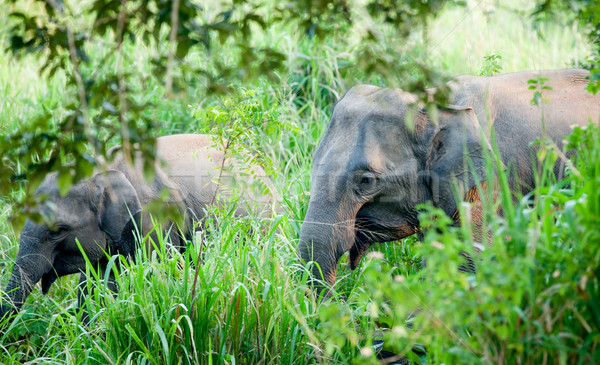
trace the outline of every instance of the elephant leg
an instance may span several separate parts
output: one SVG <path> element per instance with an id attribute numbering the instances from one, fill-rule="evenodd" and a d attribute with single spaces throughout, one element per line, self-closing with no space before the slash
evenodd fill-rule
<path id="1" fill-rule="evenodd" d="M 174 248 L 177 252 L 182 253 L 187 249 L 187 243 L 192 237 L 190 233 L 185 233 L 181 230 L 175 224 L 171 223 L 168 233 L 169 233 L 168 238 Z"/>

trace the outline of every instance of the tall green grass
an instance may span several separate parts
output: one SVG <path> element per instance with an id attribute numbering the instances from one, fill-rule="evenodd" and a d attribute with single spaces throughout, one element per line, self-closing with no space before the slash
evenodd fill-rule
<path id="1" fill-rule="evenodd" d="M 251 101 L 263 112 L 272 113 L 294 133 L 268 133 L 257 129 L 258 145 L 245 147 L 260 150 L 276 169 L 275 183 L 283 200 L 284 212 L 269 220 L 233 218 L 222 211 L 207 231 L 197 235 L 183 256 L 171 252 L 163 239 L 154 254 L 141 253 L 135 263 L 114 257 L 119 293 L 108 293 L 102 279 L 107 273 L 88 272 L 91 285 L 95 287 L 87 306 L 93 318 L 90 326 L 83 325 L 75 305 L 76 278 L 66 277 L 56 281 L 47 297 L 35 289 L 15 321 L 0 334 L 0 361 L 67 364 L 108 363 L 199 364 L 236 363 L 286 364 L 331 363 L 374 363 L 373 338 L 385 338 L 384 349 L 411 358 L 416 363 L 598 363 L 598 242 L 600 151 L 598 129 L 578 130 L 570 141 L 585 153 L 577 160 L 577 172 L 558 185 L 545 178 L 532 195 L 513 204 L 509 191 L 501 191 L 506 215 L 487 214 L 494 233 L 494 244 L 477 257 L 479 272 L 467 275 L 457 273 L 462 251 L 470 238 L 465 227 L 454 227 L 428 210 L 422 219 L 432 227 L 421 244 L 413 237 L 403 241 L 377 245 L 356 271 L 350 271 L 343 257 L 338 272 L 339 301 L 319 306 L 307 295 L 306 278 L 294 253 L 309 198 L 312 155 L 326 127 L 335 100 L 358 81 L 393 86 L 407 81 L 392 77 L 367 76 L 354 67 L 353 53 L 361 48 L 357 38 L 306 39 L 283 26 L 258 35 L 255 41 L 275 43 L 290 57 L 279 86 L 264 81 L 238 86 L 254 92 Z M 399 44 L 392 29 L 381 27 L 383 43 L 375 46 L 375 52 L 388 52 L 390 59 L 419 58 L 449 75 L 478 74 L 486 64 L 484 56 L 498 54 L 504 72 L 526 69 L 562 68 L 585 57 L 590 48 L 573 25 L 549 24 L 538 34 L 526 16 L 527 2 L 469 2 L 467 8 L 451 8 L 429 24 L 426 32 L 418 31 L 408 44 Z M 0 133 L 6 132 L 33 117 L 43 108 L 55 110 L 58 117 L 65 98 L 64 76 L 47 77 L 36 72 L 40 62 L 30 57 L 17 61 L 4 51 L 0 56 Z M 154 106 L 147 111 L 161 126 L 156 135 L 205 131 L 211 127 L 187 106 L 225 108 L 226 103 L 214 95 L 203 94 L 191 84 L 182 98 L 165 99 L 163 85 L 150 76 L 151 46 L 135 48 L 135 71 L 148 77 L 138 86 L 139 96 Z M 0 279 L 7 282 L 19 240 L 6 221 L 12 207 L 2 204 L 0 211 Z M 428 269 L 420 270 L 420 256 L 428 256 Z M 427 354 L 411 352 L 417 343 L 426 347 Z M 195 296 L 191 290 L 197 267 L 199 274 Z M 212 51 L 227 58 L 230 52 L 225 48 Z M 517 15 L 506 6 L 522 8 Z M 0 11 L 0 20 L 7 24 L 7 16 Z M 103 52 L 99 44 L 92 52 Z M 0 46 L 7 43 L 1 34 Z"/>

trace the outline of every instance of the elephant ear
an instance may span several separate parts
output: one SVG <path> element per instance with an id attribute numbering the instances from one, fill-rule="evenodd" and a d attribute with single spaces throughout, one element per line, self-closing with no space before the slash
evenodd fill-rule
<path id="1" fill-rule="evenodd" d="M 113 242 L 117 242 L 120 238 L 124 228 L 131 219 L 132 215 L 141 210 L 141 205 L 137 194 L 131 183 L 122 172 L 115 170 L 110 170 L 105 173 L 99 173 L 93 179 L 93 183 L 96 188 L 97 206 L 96 210 L 99 227 L 108 235 Z"/>
<path id="2" fill-rule="evenodd" d="M 455 217 L 457 209 L 456 197 L 465 198 L 477 184 L 488 180 L 485 155 L 492 156 L 492 149 L 483 132 L 472 108 L 468 107 L 450 107 L 440 111 L 440 119 L 429 148 L 426 166 L 429 173 L 429 189 L 434 206 L 441 208 L 449 217 Z"/>

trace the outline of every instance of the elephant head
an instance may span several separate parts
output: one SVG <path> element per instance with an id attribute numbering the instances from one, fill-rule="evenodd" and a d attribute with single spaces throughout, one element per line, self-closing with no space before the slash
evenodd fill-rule
<path id="1" fill-rule="evenodd" d="M 49 174 L 38 188 L 36 194 L 47 196 L 46 203 L 40 208 L 44 216 L 50 217 L 51 224 L 38 224 L 28 219 L 21 233 L 18 254 L 0 309 L 0 319 L 19 310 L 36 283 L 41 280 L 43 294 L 47 293 L 52 283 L 59 277 L 66 275 L 85 271 L 86 262 L 76 241 L 77 239 L 91 263 L 100 263 L 106 259 L 106 252 L 123 250 L 127 245 L 114 245 L 120 240 L 124 227 L 130 220 L 130 214 L 138 213 L 141 207 L 137 194 L 132 185 L 122 172 L 110 169 L 109 172 L 96 174 L 93 178 L 74 184 L 65 196 L 60 196 L 56 174 Z M 131 252 L 120 252 L 127 255 Z"/>
<path id="2" fill-rule="evenodd" d="M 414 107 L 417 97 L 397 89 L 383 89 L 373 86 L 362 85 L 352 88 L 335 106 L 329 126 L 314 155 L 309 206 L 300 234 L 299 253 L 304 261 L 318 263 L 313 268 L 313 284 L 322 289 L 321 283 L 335 284 L 337 262 L 343 254 L 350 251 L 350 266 L 353 270 L 372 243 L 402 239 L 419 231 L 418 204 L 430 201 L 451 216 L 457 209 L 456 197 L 462 198 L 481 181 L 486 180 L 484 155 L 486 150 L 492 152 L 472 108 L 453 107 L 440 109 L 436 120 Z"/>

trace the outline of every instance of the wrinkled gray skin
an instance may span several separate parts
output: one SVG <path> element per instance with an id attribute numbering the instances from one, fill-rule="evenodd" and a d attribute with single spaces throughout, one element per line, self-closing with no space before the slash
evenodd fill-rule
<path id="1" fill-rule="evenodd" d="M 355 269 L 366 250 L 374 243 L 401 239 L 420 231 L 415 205 L 429 201 L 452 217 L 457 206 L 454 194 L 472 201 L 477 200 L 476 183 L 487 181 L 483 150 L 492 151 L 489 142 L 490 129 L 494 130 L 503 168 L 509 168 L 511 189 L 525 193 L 534 187 L 533 155 L 530 143 L 542 137 L 542 107 L 530 104 L 534 94 L 526 81 L 539 77 L 539 72 L 522 72 L 490 77 L 462 76 L 450 82 L 453 106 L 439 111 L 439 122 L 414 106 L 417 97 L 398 89 L 385 89 L 368 85 L 360 85 L 353 88 L 336 104 L 327 130 L 313 157 L 311 198 L 300 236 L 299 253 L 304 262 L 314 261 L 319 264 L 322 274 L 314 265 L 313 277 L 319 290 L 323 288 L 318 282 L 335 283 L 337 262 L 343 254 L 350 251 L 350 268 Z M 589 72 L 582 70 L 543 71 L 542 76 L 551 79 L 544 84 L 554 90 L 543 90 L 543 96 L 550 101 L 542 106 L 547 134 L 560 148 L 562 139 L 570 133 L 573 125 L 586 125 L 590 119 L 597 123 L 600 112 L 600 95 L 595 97 L 585 91 Z M 564 165 L 557 163 L 555 170 L 557 177 L 562 177 Z M 481 224 L 481 213 L 472 217 L 474 224 Z"/>
<path id="2" fill-rule="evenodd" d="M 118 155 L 110 165 L 107 173 L 98 173 L 90 179 L 75 184 L 63 198 L 59 195 L 56 174 L 49 174 L 35 193 L 49 195 L 48 204 L 43 208 L 55 221 L 53 227 L 37 224 L 28 219 L 21 233 L 19 250 L 0 310 L 0 319 L 19 310 L 36 283 L 41 280 L 43 294 L 47 293 L 51 285 L 58 277 L 81 272 L 80 284 L 85 281 L 85 261 L 75 240 L 78 239 L 90 262 L 102 270 L 106 269 L 107 259 L 106 253 L 132 256 L 136 247 L 136 227 L 141 227 L 144 236 L 153 229 L 150 218 L 141 208 L 151 202 L 164 188 L 170 191 L 169 202 L 185 213 L 185 226 L 180 230 L 167 222 L 163 224 L 165 229 L 171 228 L 171 241 L 176 247 L 185 248 L 185 241 L 191 239 L 193 220 L 202 219 L 207 204 L 213 203 L 218 189 L 221 198 L 240 181 L 256 180 L 265 185 L 267 189 L 274 193 L 273 186 L 259 166 L 252 167 L 255 178 L 247 176 L 242 162 L 227 158 L 222 174 L 223 152 L 211 147 L 213 143 L 211 135 L 173 135 L 157 139 L 157 153 L 156 176 L 150 184 L 146 182 L 139 167 L 131 167 Z M 269 194 L 248 192 L 241 197 L 247 205 L 240 203 L 237 214 L 245 214 L 249 205 L 256 212 L 267 211 L 274 201 Z M 81 284 L 78 300 L 81 305 L 85 293 Z M 217 185 L 214 181 L 222 181 L 223 185 Z M 111 280 L 108 285 L 115 290 Z M 151 234 L 152 239 L 156 239 L 156 234 Z"/>

